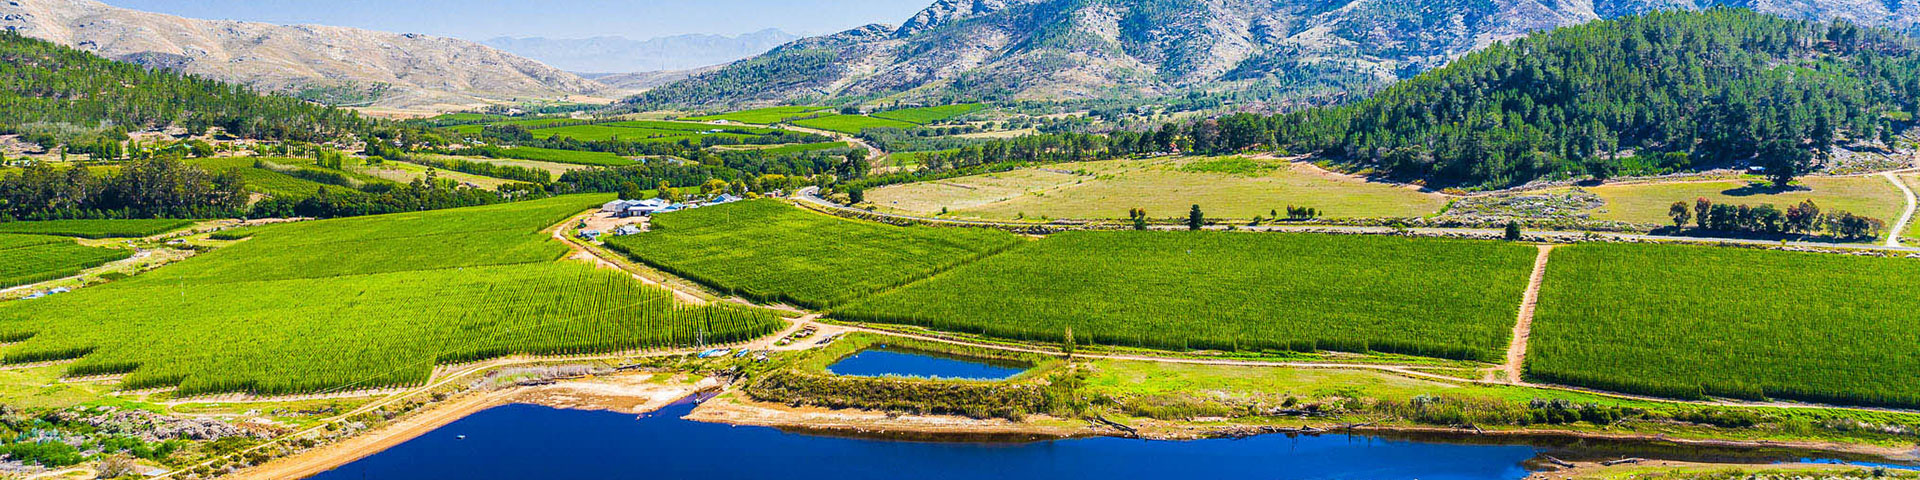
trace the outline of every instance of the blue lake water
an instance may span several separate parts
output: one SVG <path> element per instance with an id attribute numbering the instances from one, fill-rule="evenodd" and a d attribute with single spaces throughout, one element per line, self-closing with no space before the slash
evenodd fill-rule
<path id="1" fill-rule="evenodd" d="M 972 380 L 1000 380 L 1012 377 L 1026 370 L 1028 366 L 974 359 L 968 359 L 900 349 L 892 349 L 882 346 L 864 350 L 839 360 L 827 368 L 829 372 L 839 375 L 874 377 L 883 376 L 893 376 Z"/>
<path id="2" fill-rule="evenodd" d="M 792 433 L 773 428 L 701 423 L 680 419 L 695 407 L 687 400 L 647 416 L 510 404 L 480 412 L 390 449 L 311 478 L 325 480 L 401 479 L 416 480 L 599 479 L 797 479 L 801 480 L 984 479 L 1142 478 L 1333 479 L 1395 480 L 1520 479 L 1529 473 L 1523 463 L 1545 453 L 1578 460 L 1580 447 L 1503 444 L 1469 444 L 1340 435 L 1290 437 L 1282 435 L 1195 441 L 1150 441 L 1104 437 L 1023 442 L 922 442 Z M 1660 457 L 1610 444 L 1596 448 L 1604 458 Z M 1744 461 L 1778 461 L 1803 458 L 1787 454 L 1770 454 L 1767 460 L 1738 455 Z M 1710 452 L 1687 459 L 1720 459 Z"/>

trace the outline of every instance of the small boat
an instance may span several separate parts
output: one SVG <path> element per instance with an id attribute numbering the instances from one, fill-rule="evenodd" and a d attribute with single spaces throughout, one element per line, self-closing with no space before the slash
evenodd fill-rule
<path id="1" fill-rule="evenodd" d="M 731 352 L 732 349 L 720 348 L 705 351 L 698 356 L 700 358 L 711 358 L 725 355 Z"/>
<path id="2" fill-rule="evenodd" d="M 464 440 L 466 437 L 466 435 L 457 435 L 456 438 L 456 440 Z"/>

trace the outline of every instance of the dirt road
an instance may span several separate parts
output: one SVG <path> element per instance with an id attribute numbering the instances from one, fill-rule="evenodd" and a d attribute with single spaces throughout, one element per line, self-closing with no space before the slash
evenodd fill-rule
<path id="1" fill-rule="evenodd" d="M 1916 213 L 1916 209 L 1920 209 L 1920 199 L 1916 198 L 1915 192 L 1905 184 L 1897 174 L 1891 172 L 1880 174 L 1895 185 L 1906 197 L 1906 208 L 1900 219 L 1892 224 L 1887 241 L 1885 245 L 1892 248 L 1899 248 L 1903 247 L 1901 240 L 1904 232 L 1911 224 Z"/>
<path id="2" fill-rule="evenodd" d="M 1523 297 L 1507 354 L 1504 369 L 1507 383 L 1522 384 L 1521 374 L 1527 351 L 1535 309 L 1537 305 L 1539 291 L 1543 282 L 1553 245 L 1540 245 L 1535 265 Z"/>

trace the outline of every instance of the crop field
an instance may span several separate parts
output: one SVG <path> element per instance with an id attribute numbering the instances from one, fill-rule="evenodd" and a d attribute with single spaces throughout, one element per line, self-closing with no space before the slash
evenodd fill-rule
<path id="1" fill-rule="evenodd" d="M 567 137 L 582 141 L 608 141 L 616 138 L 625 141 L 638 141 L 666 137 L 678 137 L 687 136 L 691 132 L 672 130 L 664 130 L 645 128 L 634 128 L 604 124 L 593 124 L 537 129 L 528 132 L 536 138 Z"/>
<path id="2" fill-rule="evenodd" d="M 1017 236 L 997 230 L 894 226 L 849 220 L 799 209 L 774 200 L 757 200 L 657 215 L 651 232 L 609 239 L 608 246 L 656 268 L 752 299 L 789 302 L 814 308 L 835 305 L 876 291 L 913 281 L 1022 242 Z"/>
<path id="3" fill-rule="evenodd" d="M 474 208 L 284 224 L 250 229 L 253 238 L 146 274 L 64 295 L 0 304 L 0 338 L 21 341 L 0 350 L 7 364 L 76 357 L 66 371 L 72 375 L 126 373 L 122 389 L 177 386 L 182 393 L 237 392 L 284 394 L 415 385 L 427 380 L 435 364 L 476 360 L 510 354 L 579 354 L 739 341 L 774 332 L 782 323 L 765 311 L 729 306 L 691 308 L 675 304 L 667 291 L 642 285 L 621 274 L 571 262 L 554 262 L 565 249 L 539 231 L 610 197 L 574 196 Z"/>
<path id="4" fill-rule="evenodd" d="M 448 129 L 454 132 L 464 134 L 478 134 L 488 125 L 519 125 L 531 129 L 561 123 L 578 122 L 579 120 L 568 118 L 544 118 L 541 119 L 514 120 L 481 124 L 459 125 Z"/>
<path id="5" fill-rule="evenodd" d="M 960 104 L 933 107 L 913 108 L 874 113 L 869 116 L 876 118 L 906 122 L 922 125 L 965 115 L 981 110 L 986 106 L 978 104 Z"/>
<path id="6" fill-rule="evenodd" d="M 937 214 L 944 209 L 956 217 L 992 220 L 1037 219 L 1123 219 L 1132 208 L 1145 208 L 1151 217 L 1162 219 L 1183 218 L 1196 203 L 1208 217 L 1235 219 L 1269 218 L 1291 206 L 1314 207 L 1330 218 L 1420 217 L 1436 213 L 1448 203 L 1444 196 L 1324 172 L 1313 167 L 1281 161 L 1221 157 L 1217 158 L 1173 158 L 1083 162 L 879 188 L 866 192 L 866 199 L 884 209 L 919 215 Z"/>
<path id="7" fill-rule="evenodd" d="M 717 129 L 721 130 L 743 132 L 755 135 L 766 135 L 781 134 L 788 131 L 771 128 L 736 126 L 719 126 L 702 123 L 681 122 L 650 120 L 640 120 L 638 121 L 626 121 L 606 124 L 605 125 L 632 128 L 639 128 L 688 133 L 706 132 Z"/>
<path id="8" fill-rule="evenodd" d="M 1075 342 L 1179 350 L 1211 349 L 1241 351 L 1267 350 L 1385 352 L 1470 360 L 1491 360 L 1503 357 L 1536 250 L 1527 246 L 1497 242 L 1364 236 L 1206 232 L 1065 232 L 835 310 L 831 315 L 844 320 L 905 324 L 1012 339 L 1061 342 L 1070 330 Z"/>
<path id="9" fill-rule="evenodd" d="M 354 172 L 379 178 L 388 181 L 406 183 L 425 178 L 429 167 L 411 163 L 395 161 L 389 161 L 376 165 L 359 165 L 350 167 Z M 468 184 L 486 189 L 494 189 L 502 185 L 516 182 L 508 180 L 443 169 L 432 169 L 437 178 Z M 451 158 L 458 158 L 469 161 L 478 161 L 465 158 L 434 155 L 432 157 Z"/>
<path id="10" fill-rule="evenodd" d="M 724 120 L 734 122 L 752 124 L 774 124 L 790 119 L 803 117 L 832 110 L 824 107 L 791 106 L 789 107 L 773 107 L 721 114 L 686 118 L 685 120 L 700 121 L 709 121 Z"/>
<path id="11" fill-rule="evenodd" d="M 240 175 L 247 191 L 277 197 L 305 197 L 313 195 L 322 188 L 341 189 L 345 187 L 317 182 L 270 170 L 253 167 L 255 159 L 242 157 L 190 159 L 187 163 L 216 171 L 233 171 Z"/>
<path id="12" fill-rule="evenodd" d="M 503 154 L 512 158 L 539 161 L 592 166 L 625 166 L 632 165 L 638 162 L 610 153 L 586 151 L 560 150 L 531 147 L 515 147 L 502 150 Z"/>
<path id="13" fill-rule="evenodd" d="M 809 152 L 830 150 L 846 148 L 850 146 L 845 142 L 822 142 L 824 143 L 791 144 L 776 146 L 771 148 L 761 149 L 762 152 L 771 155 L 787 155 L 800 154 Z"/>
<path id="14" fill-rule="evenodd" d="M 187 227 L 194 224 L 196 220 L 166 219 L 115 219 L 113 220 L 66 220 L 10 222 L 0 223 L 0 234 L 23 234 L 48 235 L 94 239 L 109 238 L 138 238 L 152 236 Z M 4 244 L 0 244 L 0 248 L 4 248 Z"/>
<path id="15" fill-rule="evenodd" d="M 72 276 L 84 270 L 132 256 L 133 251 L 82 246 L 72 240 L 40 235 L 10 235 L 0 234 L 0 289 Z"/>
<path id="16" fill-rule="evenodd" d="M 871 128 L 889 127 L 907 129 L 919 126 L 913 123 L 856 115 L 829 115 L 817 118 L 794 121 L 790 123 L 798 126 L 851 134 L 857 134 L 866 129 Z"/>
<path id="17" fill-rule="evenodd" d="M 1674 201 L 1691 203 L 1698 198 L 1706 198 L 1716 203 L 1759 205 L 1772 204 L 1784 208 L 1810 199 L 1827 212 L 1842 210 L 1891 222 L 1897 219 L 1905 204 L 1896 188 L 1882 177 L 1868 176 L 1864 177 L 1807 177 L 1796 181 L 1805 188 L 1781 192 L 1766 187 L 1756 188 L 1750 186 L 1750 181 L 1740 180 L 1619 184 L 1584 188 L 1606 200 L 1607 204 L 1592 214 L 1595 219 L 1620 221 L 1649 225 L 1670 225 L 1669 208 Z"/>
<path id="18" fill-rule="evenodd" d="M 1920 277 L 1920 261 L 1711 247 L 1593 244 L 1568 247 L 1555 252 L 1542 291 L 1530 344 L 1527 375 L 1540 380 L 1626 392 L 1683 398 L 1700 398 L 1704 395 L 1750 399 L 1777 398 L 1857 405 L 1920 407 L 1920 357 L 1913 353 L 1920 350 L 1920 298 L 1913 295 L 1912 279 Z"/>
<path id="19" fill-rule="evenodd" d="M 566 172 L 591 168 L 591 166 L 585 165 L 517 159 L 501 159 L 482 157 L 432 155 L 432 157 L 446 159 L 456 159 L 474 162 L 489 163 L 498 165 L 530 168 L 548 171 L 555 179 Z"/>

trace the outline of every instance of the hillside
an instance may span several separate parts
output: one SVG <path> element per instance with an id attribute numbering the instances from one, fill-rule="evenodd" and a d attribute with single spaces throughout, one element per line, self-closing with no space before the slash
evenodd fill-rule
<path id="1" fill-rule="evenodd" d="M 0 4 L 0 28 L 82 49 L 112 59 L 184 72 L 335 104 L 410 107 L 441 105 L 469 105 L 491 100 L 564 97 L 599 93 L 607 87 L 550 66 L 468 41 L 414 34 L 385 33 L 349 28 L 310 25 L 284 26 L 259 23 L 192 19 L 113 7 L 90 0 L 14 0 Z"/>
<path id="2" fill-rule="evenodd" d="M 1444 0 L 1412 4 L 1395 0 L 941 0 L 899 26 L 870 25 L 831 35 L 798 40 L 763 55 L 634 97 L 630 102 L 649 106 L 732 105 L 832 98 L 939 98 L 952 96 L 988 100 L 1058 100 L 1148 97 L 1195 91 L 1238 93 L 1250 100 L 1270 100 L 1378 86 L 1434 68 L 1462 54 L 1534 31 L 1668 8 L 1748 7 L 1793 18 L 1849 20 L 1866 25 L 1910 30 L 1920 16 L 1920 5 L 1862 0 L 1596 0 L 1588 3 L 1541 0 Z"/>
<path id="3" fill-rule="evenodd" d="M 683 71 L 727 63 L 761 54 L 800 37 L 775 29 L 768 29 L 734 36 L 699 34 L 680 35 L 638 40 L 616 36 L 570 39 L 498 37 L 484 42 L 488 46 L 541 61 L 555 67 L 574 72 L 614 73 Z"/>
<path id="4" fill-rule="evenodd" d="M 41 143 L 86 144 L 103 138 L 117 143 L 125 132 L 174 126 L 197 132 L 219 126 L 231 134 L 250 138 L 325 141 L 370 128 L 373 123 L 350 111 L 321 106 L 286 96 L 264 95 L 230 84 L 108 60 L 85 52 L 8 32 L 0 32 L 0 133 L 21 133 Z"/>

